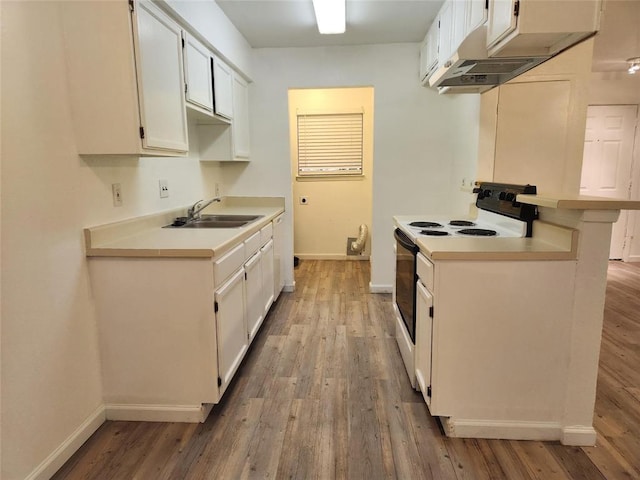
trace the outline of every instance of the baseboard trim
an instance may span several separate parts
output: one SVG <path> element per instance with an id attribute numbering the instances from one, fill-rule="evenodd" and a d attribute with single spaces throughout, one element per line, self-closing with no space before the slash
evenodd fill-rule
<path id="1" fill-rule="evenodd" d="M 640 262 L 640 256 L 638 255 L 631 255 L 626 259 L 623 261 L 627 262 Z"/>
<path id="2" fill-rule="evenodd" d="M 470 438 L 500 439 L 511 440 L 528 440 L 545 441 L 560 440 L 563 436 L 563 430 L 560 424 L 552 422 L 532 422 L 510 421 L 476 420 L 454 419 L 441 417 L 442 424 L 447 435 L 451 437 Z"/>
<path id="3" fill-rule="evenodd" d="M 285 284 L 282 291 L 290 293 L 295 292 L 295 281 L 291 283 L 293 284 Z"/>
<path id="4" fill-rule="evenodd" d="M 66 439 L 34 470 L 27 476 L 25 480 L 46 480 L 52 477 L 64 464 L 106 420 L 105 413 L 105 407 L 101 405 Z"/>
<path id="5" fill-rule="evenodd" d="M 562 436 L 560 440 L 563 445 L 574 446 L 595 446 L 597 437 L 596 431 L 593 427 L 577 426 L 571 426 L 562 428 Z"/>
<path id="6" fill-rule="evenodd" d="M 354 256 L 350 255 L 330 254 L 295 254 L 299 259 L 304 260 L 335 260 L 358 261 L 367 261 L 371 258 L 367 255 L 362 255 Z"/>
<path id="7" fill-rule="evenodd" d="M 125 421 L 169 422 L 194 423 L 201 423 L 205 421 L 214 404 L 194 405 L 169 405 L 105 404 L 106 420 Z"/>
<path id="8" fill-rule="evenodd" d="M 393 291 L 393 285 L 375 285 L 370 282 L 369 285 L 369 289 L 370 293 L 374 294 L 375 293 L 392 293 Z"/>

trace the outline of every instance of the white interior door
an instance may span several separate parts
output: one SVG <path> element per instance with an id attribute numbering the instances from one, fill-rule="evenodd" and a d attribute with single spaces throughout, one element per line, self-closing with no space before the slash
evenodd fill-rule
<path id="1" fill-rule="evenodd" d="M 637 105 L 615 105 L 613 106 L 589 106 L 588 109 L 580 193 L 584 195 L 602 196 L 629 199 L 630 193 L 634 133 L 637 114 Z M 622 259 L 625 241 L 628 216 L 627 211 L 622 211 L 619 219 L 613 226 L 610 253 L 610 259 Z"/>

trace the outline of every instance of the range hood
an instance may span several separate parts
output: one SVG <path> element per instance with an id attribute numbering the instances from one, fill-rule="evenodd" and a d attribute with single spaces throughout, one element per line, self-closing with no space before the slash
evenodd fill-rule
<path id="1" fill-rule="evenodd" d="M 482 25 L 469 34 L 462 42 L 457 50 L 445 64 L 434 72 L 429 79 L 429 86 L 438 88 L 438 93 L 481 93 L 508 81 L 547 60 L 551 56 L 509 57 L 488 57 L 486 44 L 487 26 Z"/>

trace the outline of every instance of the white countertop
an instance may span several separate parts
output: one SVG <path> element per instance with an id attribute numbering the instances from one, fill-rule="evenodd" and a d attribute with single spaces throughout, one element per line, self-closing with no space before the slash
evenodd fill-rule
<path id="1" fill-rule="evenodd" d="M 640 210 L 640 201 L 602 197 L 579 195 L 555 194 L 549 194 L 541 193 L 536 195 L 526 194 L 521 194 L 517 196 L 517 200 L 522 203 L 558 209 L 583 210 Z"/>
<path id="2" fill-rule="evenodd" d="M 264 215 L 263 217 L 243 227 L 235 228 L 162 228 L 171 223 L 175 217 L 186 215 L 186 208 L 178 209 L 101 226 L 91 227 L 84 230 L 87 257 L 152 257 L 209 258 L 218 256 L 227 251 L 259 230 L 284 211 L 284 197 L 225 197 L 221 203 L 214 203 L 201 213 L 211 213 Z"/>
<path id="3" fill-rule="evenodd" d="M 457 236 L 439 237 L 419 236 L 414 239 L 422 254 L 433 260 L 572 260 L 576 259 L 578 231 L 564 227 L 540 221 L 533 221 L 533 238 L 503 237 L 461 237 Z M 406 221 L 408 217 L 402 216 L 395 216 L 394 221 L 397 225 L 401 222 Z"/>

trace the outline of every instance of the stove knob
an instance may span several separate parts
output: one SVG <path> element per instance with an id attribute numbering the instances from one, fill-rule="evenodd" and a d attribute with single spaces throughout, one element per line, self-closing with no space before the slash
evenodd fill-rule
<path id="1" fill-rule="evenodd" d="M 499 195 L 499 200 L 505 200 L 505 199 L 507 195 L 505 192 L 500 192 Z"/>
<path id="2" fill-rule="evenodd" d="M 485 189 L 483 193 L 484 197 L 491 197 L 491 195 L 492 191 L 488 189 Z"/>
<path id="3" fill-rule="evenodd" d="M 515 200 L 516 195 L 513 193 L 507 193 L 506 195 L 506 199 L 507 201 L 511 201 Z"/>

